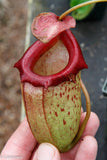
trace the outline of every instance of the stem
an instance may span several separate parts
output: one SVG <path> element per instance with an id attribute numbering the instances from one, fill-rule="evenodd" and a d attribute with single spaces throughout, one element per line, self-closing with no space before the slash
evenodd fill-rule
<path id="1" fill-rule="evenodd" d="M 80 80 L 80 84 L 83 92 L 85 96 L 86 102 L 86 115 L 84 120 L 79 130 L 79 131 L 71 144 L 70 147 L 73 148 L 77 142 L 78 142 L 82 135 L 84 131 L 86 125 L 90 116 L 91 108 L 90 102 L 90 98 L 87 90 L 82 80 Z"/>
<path id="2" fill-rule="evenodd" d="M 107 2 L 107 0 L 90 0 L 90 1 L 79 4 L 69 9 L 62 14 L 59 18 L 59 20 L 61 20 L 67 15 L 73 11 L 77 9 L 85 6 L 88 5 L 95 3 L 103 2 Z"/>

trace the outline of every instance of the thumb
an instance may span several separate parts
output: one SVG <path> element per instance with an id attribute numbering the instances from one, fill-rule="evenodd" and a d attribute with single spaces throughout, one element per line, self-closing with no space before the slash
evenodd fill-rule
<path id="1" fill-rule="evenodd" d="M 49 143 L 43 143 L 41 144 L 40 144 L 38 148 L 34 154 L 32 158 L 32 160 L 61 160 L 59 151 L 58 150 L 56 147 Z"/>

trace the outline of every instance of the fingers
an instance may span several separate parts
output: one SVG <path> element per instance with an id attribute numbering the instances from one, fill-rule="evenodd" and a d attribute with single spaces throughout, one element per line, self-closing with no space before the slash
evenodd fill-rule
<path id="1" fill-rule="evenodd" d="M 62 160 L 60 158 L 60 154 L 56 147 L 48 143 L 43 143 L 41 144 L 40 144 L 38 148 L 34 153 L 31 159 L 32 160 Z"/>
<path id="2" fill-rule="evenodd" d="M 98 147 L 97 142 L 95 138 L 91 136 L 85 136 L 81 142 L 80 146 L 76 155 L 75 160 L 95 160 L 96 158 Z"/>
<path id="3" fill-rule="evenodd" d="M 22 160 L 26 160 L 24 159 L 28 160 L 31 155 L 32 151 L 34 148 L 36 144 L 36 141 L 33 135 L 32 134 L 27 121 L 26 118 L 20 125 L 18 128 L 13 134 L 8 141 L 3 150 L 1 154 L 2 154 L 2 158 L 4 155 L 4 158 L 6 154 L 8 159 L 8 156 L 10 160 L 12 159 L 13 160 L 17 158 L 18 157 L 14 157 L 17 156 L 21 157 Z"/>
<path id="4" fill-rule="evenodd" d="M 81 138 L 83 139 L 84 136 L 95 136 L 96 133 L 98 129 L 100 124 L 99 119 L 97 115 L 95 113 L 91 112 L 90 117 L 88 121 L 83 134 Z M 82 143 L 81 140 L 75 145 L 77 146 L 74 147 L 69 151 L 65 153 L 62 153 L 61 155 L 62 159 L 60 160 L 66 160 L 64 159 L 68 158 L 68 160 L 74 160 L 76 154 L 79 148 L 79 147 L 81 144 Z M 84 113 L 81 113 L 80 125 L 81 125 L 85 117 L 86 113 L 82 112 Z"/>
<path id="5" fill-rule="evenodd" d="M 83 134 L 82 139 L 84 140 L 80 140 L 76 146 L 71 150 L 68 152 L 61 154 L 62 159 L 61 157 L 60 159 L 60 155 L 57 149 L 53 145 L 46 143 L 41 144 L 37 150 L 36 149 L 32 157 L 32 160 L 46 160 L 66 160 L 64 159 L 70 160 L 74 160 L 74 158 L 76 158 L 75 160 L 81 159 L 83 160 L 85 159 L 94 160 L 96 156 L 97 150 L 97 143 L 95 139 L 91 136 L 95 136 L 96 133 L 98 129 L 100 123 L 98 118 L 96 114 L 92 112 L 89 119 L 86 127 Z M 5 158 L 4 159 L 9 156 L 9 159 L 15 160 L 18 157 L 14 157 L 17 156 L 21 157 L 22 160 L 27 160 L 29 159 L 36 144 L 36 141 L 32 134 L 26 119 L 25 119 L 18 128 L 8 141 L 1 154 L 3 160 L 3 154 Z M 85 117 L 85 113 L 81 113 L 81 118 L 80 123 L 81 125 Z M 80 155 L 81 153 L 81 157 L 80 159 Z"/>
<path id="6" fill-rule="evenodd" d="M 95 136 L 96 133 L 99 127 L 100 123 L 98 116 L 93 112 L 91 112 L 91 114 L 86 126 L 84 132 L 82 136 L 83 137 L 87 135 Z M 85 111 L 84 113 L 81 114 L 80 127 L 86 115 Z"/>

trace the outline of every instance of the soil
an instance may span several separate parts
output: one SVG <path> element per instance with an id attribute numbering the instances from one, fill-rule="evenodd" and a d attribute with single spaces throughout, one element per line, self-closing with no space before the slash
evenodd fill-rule
<path id="1" fill-rule="evenodd" d="M 21 97 L 20 82 L 19 75 L 18 71 L 14 68 L 13 67 L 15 62 L 22 56 L 24 52 L 25 38 L 26 31 L 27 11 L 27 0 L 17 0 L 19 1 L 11 0 L 0 0 L 0 152 L 10 136 L 14 131 L 16 129 L 20 122 L 21 101 Z"/>

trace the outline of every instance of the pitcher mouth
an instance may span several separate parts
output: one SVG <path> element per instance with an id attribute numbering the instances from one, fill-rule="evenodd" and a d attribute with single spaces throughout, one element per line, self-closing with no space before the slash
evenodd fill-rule
<path id="1" fill-rule="evenodd" d="M 85 62 L 80 48 L 74 36 L 70 30 L 66 30 L 56 37 L 47 43 L 43 43 L 38 40 L 26 51 L 24 55 L 14 66 L 14 67 L 18 68 L 20 72 L 21 82 L 28 82 L 35 86 L 39 86 L 47 88 L 47 87 L 51 86 L 55 86 L 65 81 L 71 81 L 71 77 L 72 78 L 73 82 L 75 78 L 73 78 L 81 69 L 88 68 L 87 64 Z M 69 55 L 69 59 L 68 63 L 65 68 L 60 71 L 57 73 L 51 75 L 45 76 L 36 74 L 33 70 L 35 63 L 39 60 L 40 56 L 52 47 L 58 40 L 61 40 L 67 49 Z"/>

